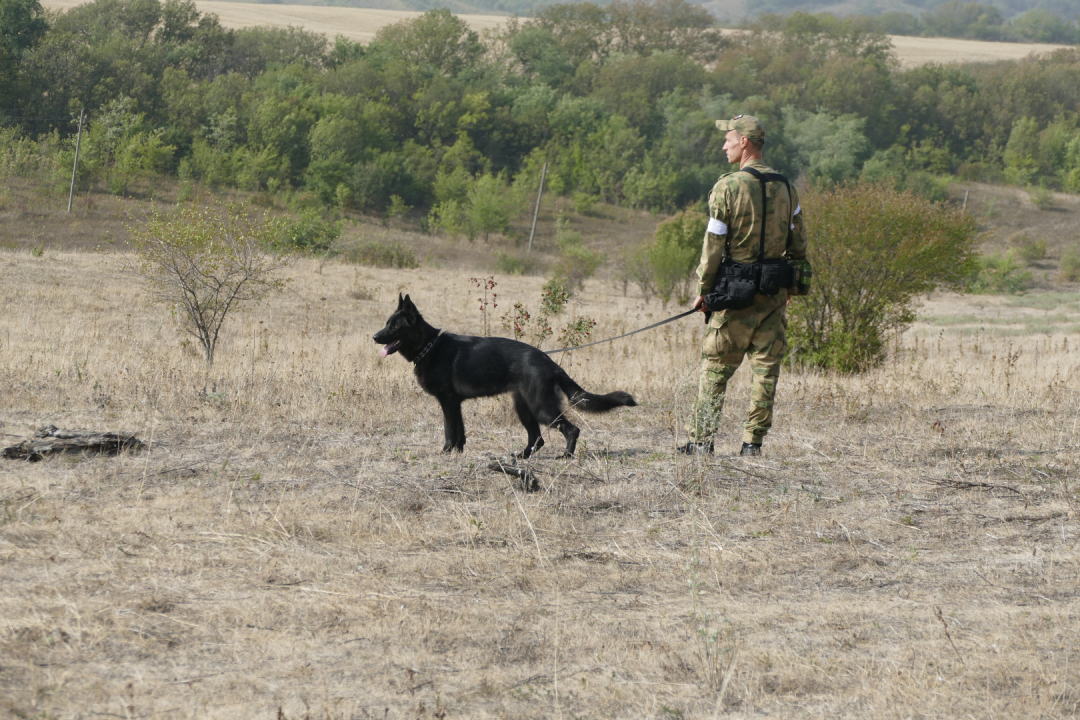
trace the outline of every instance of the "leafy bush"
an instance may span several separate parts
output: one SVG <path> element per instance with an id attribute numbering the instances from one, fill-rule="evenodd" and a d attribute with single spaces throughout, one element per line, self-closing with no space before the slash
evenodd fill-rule
<path id="1" fill-rule="evenodd" d="M 1080 253 L 1078 253 L 1076 248 L 1071 248 L 1065 252 L 1061 260 L 1059 272 L 1059 280 L 1067 282 L 1075 282 L 1080 281 Z"/>
<path id="2" fill-rule="evenodd" d="M 320 211 L 312 209 L 303 212 L 292 221 L 284 226 L 278 242 L 281 249 L 312 253 L 326 253 L 332 250 L 344 231 L 344 221 L 334 221 L 324 217 Z"/>
<path id="3" fill-rule="evenodd" d="M 627 250 L 619 262 L 619 278 L 623 285 L 623 294 L 626 295 L 629 284 L 633 283 L 639 288 L 645 301 L 648 302 L 654 288 L 652 267 L 649 258 L 650 245 L 642 244 Z"/>
<path id="4" fill-rule="evenodd" d="M 601 253 L 594 252 L 584 245 L 584 239 L 581 233 L 570 229 L 568 220 L 561 218 L 557 222 L 556 240 L 560 250 L 560 259 L 556 268 L 556 275 L 565 286 L 566 291 L 571 292 L 582 287 L 585 279 L 592 277 L 605 260 L 605 256 Z"/>
<path id="5" fill-rule="evenodd" d="M 582 344 L 588 339 L 591 334 L 592 329 L 596 326 L 597 320 L 585 316 L 581 316 L 570 322 L 566 326 L 558 339 L 558 342 L 562 348 L 566 348 L 576 346 Z"/>
<path id="6" fill-rule="evenodd" d="M 815 272 L 810 295 L 792 299 L 789 320 L 789 343 L 797 358 L 808 365 L 855 373 L 878 365 L 885 358 L 889 334 L 902 332 L 913 320 L 916 297 L 940 285 L 960 287 L 969 274 L 978 238 L 974 219 L 957 209 L 928 201 L 909 191 L 899 191 L 884 183 L 849 183 L 829 189 L 810 190 L 801 200 L 807 214 L 809 254 Z"/>
<path id="7" fill-rule="evenodd" d="M 518 302 L 501 318 L 503 327 L 517 339 L 529 342 L 538 348 L 553 335 L 552 319 L 563 312 L 569 299 L 569 293 L 562 279 L 555 275 L 544 286 L 539 315 L 533 316 L 522 302 Z M 577 337 L 587 336 L 596 321 L 583 317 L 568 323 L 560 335 L 562 347 L 569 347 Z"/>
<path id="8" fill-rule="evenodd" d="M 1041 210 L 1047 210 L 1053 207 L 1054 201 L 1053 195 L 1051 191 L 1045 187 L 1039 186 L 1031 188 L 1028 192 L 1029 198 L 1035 207 Z"/>
<path id="9" fill-rule="evenodd" d="M 896 190 L 908 190 L 928 200 L 935 202 L 942 202 L 948 199 L 949 186 L 951 181 L 949 177 L 940 177 L 926 170 L 911 169 L 913 152 L 908 152 L 895 146 L 889 150 L 876 152 L 863 166 L 860 177 L 865 182 L 883 182 L 891 184 Z"/>
<path id="10" fill-rule="evenodd" d="M 496 268 L 499 272 L 511 275 L 523 275 L 531 269 L 532 265 L 530 258 L 517 256 L 501 252 L 496 256 Z"/>
<path id="11" fill-rule="evenodd" d="M 399 268 L 414 268 L 419 267 L 419 262 L 413 250 L 397 241 L 387 240 L 368 239 L 358 241 L 343 248 L 341 257 L 349 262 L 376 267 Z"/>
<path id="12" fill-rule="evenodd" d="M 1027 264 L 1041 260 L 1046 257 L 1047 249 L 1047 242 L 1043 239 L 1033 240 L 1025 235 L 1021 235 L 1011 239 L 1010 243 L 1013 247 L 1020 258 Z"/>
<path id="13" fill-rule="evenodd" d="M 580 191 L 575 191 L 572 196 L 574 209 L 576 213 L 584 215 L 592 211 L 599 200 L 596 196 Z"/>
<path id="14" fill-rule="evenodd" d="M 1031 281 L 1031 273 L 1025 269 L 1026 264 L 1018 259 L 1018 254 L 1014 249 L 1005 253 L 978 257 L 965 284 L 965 289 L 974 294 L 1013 294 L 1023 292 Z"/>
<path id="15" fill-rule="evenodd" d="M 665 306 L 674 294 L 679 305 L 688 303 L 697 281 L 692 275 L 700 260 L 707 219 L 702 213 L 682 211 L 656 229 L 654 245 L 647 251 L 655 289 Z"/>
<path id="16" fill-rule="evenodd" d="M 502 176 L 481 175 L 472 180 L 464 171 L 458 170 L 452 173 L 440 173 L 435 186 L 436 196 L 441 199 L 432 209 L 429 215 L 429 226 L 434 229 L 442 228 L 452 235 L 465 235 L 471 240 L 482 233 L 486 242 L 491 232 L 507 233 L 511 219 L 519 214 L 523 206 L 514 186 L 508 186 Z"/>

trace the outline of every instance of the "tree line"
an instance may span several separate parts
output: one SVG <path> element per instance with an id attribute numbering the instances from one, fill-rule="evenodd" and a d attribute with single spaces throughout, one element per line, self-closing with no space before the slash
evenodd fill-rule
<path id="1" fill-rule="evenodd" d="M 699 201 L 727 165 L 713 120 L 742 112 L 759 115 L 769 131 L 765 157 L 781 172 L 826 185 L 857 177 L 881 179 L 934 196 L 946 174 L 1080 191 L 1080 56 L 1072 49 L 1018 62 L 901 68 L 885 34 L 859 20 L 802 14 L 766 21 L 737 34 L 722 34 L 704 9 L 681 0 L 620 0 L 608 6 L 586 3 L 553 5 L 481 36 L 445 9 L 382 28 L 368 46 L 290 28 L 227 29 L 188 0 L 97 0 L 61 13 L 46 14 L 36 0 L 0 0 L 0 172 L 27 174 L 48 164 L 45 157 L 70 158 L 79 109 L 88 111 L 81 182 L 123 193 L 148 178 L 172 175 L 184 182 L 288 195 L 309 207 L 379 214 L 421 209 L 429 225 L 472 236 L 501 232 L 547 163 L 547 187 L 585 205 L 601 201 L 668 212 Z"/>
<path id="2" fill-rule="evenodd" d="M 904 36 L 943 37 L 991 41 L 1066 44 L 1076 44 L 1080 39 L 1080 32 L 1075 19 L 1067 19 L 1045 8 L 1033 8 L 1009 20 L 998 6 L 979 3 L 973 0 L 948 0 L 918 15 L 899 11 L 889 11 L 874 15 L 858 15 L 847 17 L 848 21 L 872 31 Z M 777 11 L 783 9 L 781 4 L 770 12 L 761 12 L 751 25 L 774 29 L 783 27 L 789 17 L 806 13 L 789 13 L 785 16 Z M 838 18 L 825 13 L 815 13 L 821 22 L 844 22 Z"/>

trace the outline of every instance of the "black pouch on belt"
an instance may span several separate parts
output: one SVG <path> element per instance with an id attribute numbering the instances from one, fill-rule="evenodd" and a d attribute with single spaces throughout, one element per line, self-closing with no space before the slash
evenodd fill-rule
<path id="1" fill-rule="evenodd" d="M 717 271 L 717 281 L 713 292 L 704 297 L 704 304 L 710 311 L 747 309 L 753 305 L 757 291 L 760 273 L 760 264 L 746 264 L 725 260 Z"/>
<path id="2" fill-rule="evenodd" d="M 795 287 L 795 275 L 794 268 L 784 259 L 766 260 L 760 263 L 761 270 L 758 290 L 761 294 L 771 297 L 777 295 L 780 290 Z"/>

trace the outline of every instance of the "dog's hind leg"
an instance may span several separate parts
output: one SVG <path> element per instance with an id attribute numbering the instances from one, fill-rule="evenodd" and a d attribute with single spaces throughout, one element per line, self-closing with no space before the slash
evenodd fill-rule
<path id="1" fill-rule="evenodd" d="M 573 458 L 576 449 L 576 445 L 580 432 L 579 428 L 564 417 L 560 417 L 550 425 L 560 431 L 566 439 L 566 448 L 563 454 L 557 456 L 560 458 Z"/>
<path id="2" fill-rule="evenodd" d="M 463 453 L 466 439 L 461 406 L 461 401 L 457 399 L 445 399 L 439 398 L 444 417 L 444 435 L 445 441 L 442 451 L 449 452 L 456 450 Z"/>
<path id="3" fill-rule="evenodd" d="M 515 410 L 520 420 L 527 432 L 527 446 L 519 457 L 528 458 L 535 454 L 545 443 L 541 434 L 539 423 L 522 395 L 514 391 L 513 397 Z"/>
<path id="4" fill-rule="evenodd" d="M 527 402 L 533 416 L 544 425 L 558 429 L 566 439 L 566 449 L 558 458 L 568 458 L 573 456 L 580 430 L 564 416 L 559 398 L 553 385 L 539 389 L 531 395 L 523 395 L 523 399 Z"/>

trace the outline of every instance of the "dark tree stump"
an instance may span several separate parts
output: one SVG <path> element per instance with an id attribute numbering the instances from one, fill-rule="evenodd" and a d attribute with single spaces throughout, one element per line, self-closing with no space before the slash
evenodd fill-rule
<path id="1" fill-rule="evenodd" d="M 34 462 L 40 461 L 47 455 L 53 453 L 89 453 L 114 455 L 124 450 L 138 450 L 146 447 L 135 435 L 111 432 L 97 432 L 60 430 L 51 424 L 38 430 L 33 437 L 3 450 L 2 457 L 8 459 L 18 459 Z"/>

